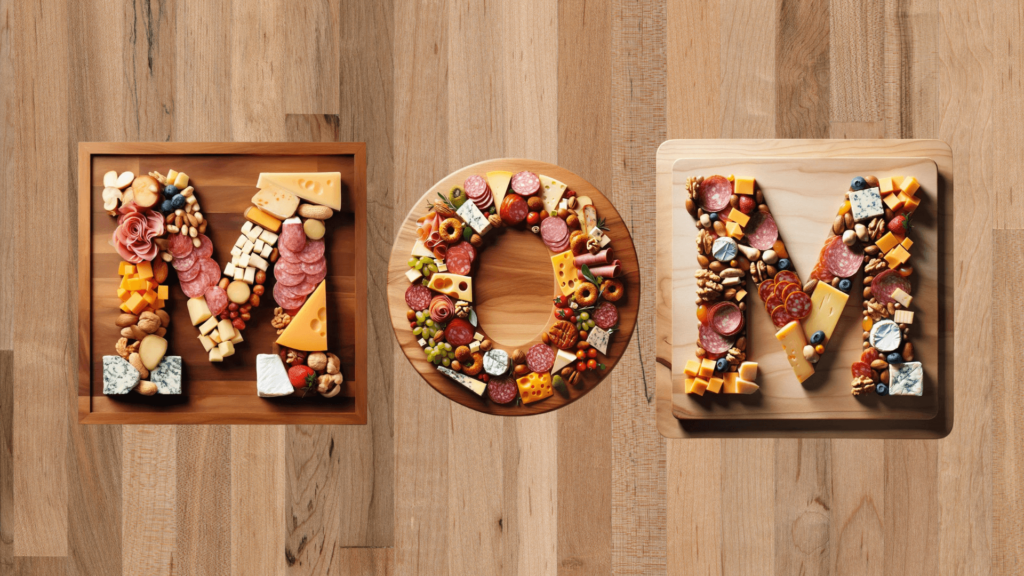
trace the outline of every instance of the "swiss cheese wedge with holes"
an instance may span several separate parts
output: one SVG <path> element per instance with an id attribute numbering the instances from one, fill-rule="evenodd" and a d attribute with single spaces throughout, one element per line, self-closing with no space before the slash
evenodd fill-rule
<path id="1" fill-rule="evenodd" d="M 327 350 L 327 322 L 326 281 L 322 281 L 318 287 L 310 296 L 276 341 L 278 345 L 285 347 L 308 352 Z"/>

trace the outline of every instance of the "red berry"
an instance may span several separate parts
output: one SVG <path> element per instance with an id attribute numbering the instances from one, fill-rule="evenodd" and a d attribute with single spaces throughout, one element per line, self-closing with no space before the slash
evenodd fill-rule
<path id="1" fill-rule="evenodd" d="M 597 351 L 595 348 L 591 348 L 587 350 L 587 356 L 592 359 L 597 357 Z"/>
<path id="2" fill-rule="evenodd" d="M 752 212 L 756 207 L 756 203 L 754 199 L 748 195 L 739 195 L 738 207 L 741 212 L 748 214 Z"/>
<path id="3" fill-rule="evenodd" d="M 316 383 L 316 374 L 314 370 L 308 366 L 302 365 L 295 365 L 288 369 L 288 376 L 290 381 L 294 388 L 314 387 Z"/>
<path id="4" fill-rule="evenodd" d="M 910 220 L 906 215 L 901 213 L 896 215 L 889 221 L 887 226 L 890 232 L 899 237 L 904 237 L 910 229 Z"/>
<path id="5" fill-rule="evenodd" d="M 574 197 L 576 196 L 576 192 L 570 189 L 564 193 L 565 198 L 566 197 Z"/>
<path id="6" fill-rule="evenodd" d="M 240 331 L 245 329 L 245 322 L 240 318 L 236 318 L 232 320 L 232 324 L 235 329 L 236 327 L 236 330 Z"/>
<path id="7" fill-rule="evenodd" d="M 576 368 L 577 372 L 585 372 L 587 368 L 587 363 L 582 361 L 578 362 L 577 361 Z"/>
<path id="8" fill-rule="evenodd" d="M 418 326 L 417 323 L 418 322 L 413 321 L 411 323 L 410 321 L 410 326 L 413 330 L 414 329 Z"/>
<path id="9" fill-rule="evenodd" d="M 487 383 L 488 382 L 490 377 L 488 374 L 484 373 L 478 376 L 478 379 L 483 382 Z"/>

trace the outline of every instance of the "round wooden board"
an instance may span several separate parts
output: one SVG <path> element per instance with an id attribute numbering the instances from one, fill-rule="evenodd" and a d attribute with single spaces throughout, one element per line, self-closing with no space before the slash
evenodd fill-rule
<path id="1" fill-rule="evenodd" d="M 451 400 L 484 413 L 512 416 L 546 413 L 571 403 L 585 395 L 608 376 L 627 347 L 635 327 L 640 293 L 640 278 L 636 253 L 631 237 L 619 214 L 605 196 L 592 185 L 572 172 L 552 164 L 524 159 L 494 159 L 467 166 L 449 175 L 437 183 L 420 198 L 404 220 L 392 249 L 388 275 L 388 300 L 393 328 L 403 351 L 416 371 L 437 391 Z M 626 295 L 616 304 L 619 311 L 619 329 L 612 336 L 603 372 L 586 371 L 578 387 L 570 386 L 568 399 L 556 391 L 551 397 L 529 405 L 498 405 L 475 394 L 436 370 L 418 344 L 409 325 L 405 295 L 409 282 L 405 275 L 416 238 L 416 220 L 426 213 L 426 203 L 456 185 L 461 186 L 468 176 L 497 170 L 517 171 L 528 170 L 560 180 L 579 195 L 591 198 L 600 218 L 604 218 L 616 259 L 621 260 L 622 280 Z M 502 228 L 488 233 L 487 244 L 480 252 L 474 274 L 474 306 L 480 319 L 478 330 L 510 354 L 515 347 L 524 351 L 541 340 L 541 333 L 554 322 L 553 297 L 561 294 L 556 283 L 550 257 L 554 255 L 538 236 L 526 230 Z M 514 271 L 515 275 L 499 276 L 501 270 Z"/>

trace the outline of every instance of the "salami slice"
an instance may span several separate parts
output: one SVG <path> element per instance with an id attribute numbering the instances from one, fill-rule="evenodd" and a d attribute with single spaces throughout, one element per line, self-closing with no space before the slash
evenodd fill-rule
<path id="1" fill-rule="evenodd" d="M 210 286 L 206 281 L 204 274 L 198 274 L 193 280 L 186 282 L 181 282 L 181 287 L 184 294 L 190 298 L 197 298 L 205 294 L 205 293 Z"/>
<path id="2" fill-rule="evenodd" d="M 445 257 L 445 263 L 450 273 L 461 275 L 470 275 L 476 256 L 476 249 L 468 242 L 462 241 L 449 247 Z"/>
<path id="3" fill-rule="evenodd" d="M 229 300 L 225 290 L 216 285 L 207 289 L 204 295 L 205 300 L 211 314 L 216 316 L 222 313 L 228 306 Z"/>
<path id="4" fill-rule="evenodd" d="M 273 292 L 274 299 L 277 304 L 286 310 L 300 309 L 305 301 L 304 297 L 295 293 L 287 287 L 277 282 L 274 287 Z M 414 286 L 426 287 L 419 285 L 412 285 Z M 427 290 L 429 297 L 429 288 Z"/>
<path id="5" fill-rule="evenodd" d="M 315 290 L 319 283 L 315 278 L 309 276 L 305 276 L 303 281 L 298 285 L 292 288 L 296 293 L 300 294 L 304 297 L 309 295 Z"/>
<path id="6" fill-rule="evenodd" d="M 487 394 L 490 400 L 498 404 L 507 404 L 515 400 L 518 394 L 518 386 L 513 378 L 509 377 L 492 377 L 487 384 Z"/>
<path id="7" fill-rule="evenodd" d="M 436 295 L 431 300 L 429 306 L 429 311 L 431 319 L 435 322 L 444 323 L 451 319 L 454 312 L 454 306 L 450 298 L 445 295 Z"/>
<path id="8" fill-rule="evenodd" d="M 295 258 L 291 258 L 281 257 L 274 265 L 273 270 L 275 274 L 281 273 L 298 274 L 303 273 L 301 262 Z"/>
<path id="9" fill-rule="evenodd" d="M 305 281 L 306 275 L 301 272 L 295 273 L 287 272 L 279 270 L 275 270 L 275 278 L 277 283 L 284 286 L 294 287 L 300 285 Z"/>
<path id="10" fill-rule="evenodd" d="M 616 306 L 612 303 L 604 300 L 594 311 L 592 315 L 596 325 L 601 328 L 606 330 L 611 328 L 617 324 L 619 320 L 619 315 Z"/>
<path id="11" fill-rule="evenodd" d="M 762 301 L 766 302 L 768 298 L 772 295 L 775 287 L 775 280 L 767 280 L 758 285 L 758 294 Z"/>
<path id="12" fill-rule="evenodd" d="M 802 291 L 797 290 L 791 293 L 784 299 L 786 312 L 795 319 L 802 319 L 809 316 L 813 308 L 813 304 L 810 297 Z"/>
<path id="13" fill-rule="evenodd" d="M 202 268 L 201 273 L 205 280 L 207 286 L 212 286 L 217 284 L 220 280 L 222 273 L 220 266 L 213 260 L 209 258 L 207 258 L 201 261 Z"/>
<path id="14" fill-rule="evenodd" d="M 540 180 L 537 175 L 529 171 L 521 171 L 513 176 L 511 180 L 511 186 L 514 192 L 522 196 L 530 196 L 536 194 L 540 189 Z"/>
<path id="15" fill-rule="evenodd" d="M 761 212 L 755 212 L 750 218 L 746 227 L 746 236 L 750 245 L 753 247 L 763 251 L 772 249 L 778 237 L 778 230 L 777 225 L 771 215 Z"/>
<path id="16" fill-rule="evenodd" d="M 711 326 L 720 334 L 724 336 L 734 336 L 741 330 L 744 324 L 744 313 L 733 302 L 721 302 L 713 307 L 709 313 L 711 320 Z"/>
<path id="17" fill-rule="evenodd" d="M 448 324 L 444 331 L 445 339 L 453 346 L 465 346 L 471 343 L 474 339 L 475 329 L 468 321 L 460 318 L 454 318 Z"/>
<path id="18" fill-rule="evenodd" d="M 204 234 L 199 234 L 198 238 L 200 242 L 200 246 L 195 249 L 199 254 L 199 258 L 208 258 L 212 257 L 213 251 L 213 244 L 209 237 Z"/>
<path id="19" fill-rule="evenodd" d="M 291 252 L 300 252 L 304 249 L 306 242 L 306 236 L 302 225 L 297 223 L 290 223 L 284 225 L 279 239 L 280 247 Z"/>
<path id="20" fill-rule="evenodd" d="M 784 305 L 782 306 L 778 306 L 772 310 L 771 315 L 772 321 L 776 328 L 781 328 L 793 321 L 793 319 L 786 310 Z"/>
<path id="21" fill-rule="evenodd" d="M 776 292 L 779 299 L 785 302 L 789 295 L 795 292 L 802 291 L 802 289 L 799 284 L 793 283 L 786 283 L 782 285 L 781 284 L 781 288 L 777 287 Z"/>
<path id="22" fill-rule="evenodd" d="M 861 354 L 860 361 L 869 364 L 880 357 L 880 354 L 876 348 L 870 347 Z"/>
<path id="23" fill-rule="evenodd" d="M 838 239 L 838 241 L 833 240 L 827 247 L 823 257 L 823 262 L 826 269 L 833 275 L 842 278 L 848 278 L 856 274 L 863 262 L 863 255 L 855 251 L 848 246 L 838 237 L 833 237 Z"/>
<path id="24" fill-rule="evenodd" d="M 558 246 L 564 243 L 569 236 L 569 232 L 567 224 L 562 218 L 556 217 L 548 217 L 543 220 L 540 225 L 540 234 L 543 240 L 549 247 Z"/>
<path id="25" fill-rule="evenodd" d="M 528 216 L 529 210 L 527 203 L 523 197 L 516 194 L 507 194 L 502 202 L 499 211 L 499 215 L 504 223 L 511 226 L 517 225 L 524 221 Z"/>
<path id="26" fill-rule="evenodd" d="M 301 261 L 307 263 L 314 263 L 323 258 L 325 253 L 325 242 L 321 239 L 307 242 L 303 250 L 299 253 L 298 258 Z"/>
<path id="27" fill-rule="evenodd" d="M 777 273 L 774 279 L 778 283 L 785 282 L 789 282 L 794 283 L 798 285 L 800 284 L 800 280 L 797 274 L 789 270 L 782 270 Z"/>
<path id="28" fill-rule="evenodd" d="M 707 212 L 718 212 L 730 205 L 730 199 L 733 193 L 733 183 L 729 181 L 726 177 L 719 175 L 713 175 L 703 180 L 699 188 L 699 201 L 702 208 Z"/>
<path id="29" fill-rule="evenodd" d="M 712 327 L 700 325 L 698 328 L 698 340 L 700 347 L 712 354 L 724 354 L 732 347 L 733 341 L 717 333 Z"/>
<path id="30" fill-rule="evenodd" d="M 526 354 L 527 364 L 530 370 L 539 374 L 550 372 L 553 366 L 556 354 L 551 347 L 542 343 L 538 343 L 531 347 Z"/>
<path id="31" fill-rule="evenodd" d="M 305 274 L 313 276 L 322 275 L 326 272 L 327 266 L 326 259 L 320 259 L 311 263 L 300 262 L 301 271 Z"/>
<path id="32" fill-rule="evenodd" d="M 472 175 L 464 181 L 464 189 L 467 197 L 471 199 L 483 198 L 489 193 L 488 185 L 485 179 L 479 175 Z"/>
<path id="33" fill-rule="evenodd" d="M 202 267 L 194 262 L 192 267 L 187 269 L 178 270 L 177 273 L 179 282 L 185 282 L 194 280 L 202 271 Z"/>
<path id="34" fill-rule="evenodd" d="M 174 269 L 178 271 L 192 268 L 195 264 L 203 259 L 199 257 L 198 251 L 194 250 L 179 258 L 173 258 L 171 264 Z"/>
<path id="35" fill-rule="evenodd" d="M 429 288 L 420 284 L 411 284 L 407 289 L 405 295 L 405 299 L 408 306 L 415 311 L 420 311 L 427 310 L 430 304 L 432 298 L 432 294 Z M 275 286 L 275 295 L 277 291 Z"/>
<path id="36" fill-rule="evenodd" d="M 901 275 L 895 270 L 889 269 L 878 274 L 871 282 L 871 293 L 879 303 L 884 305 L 897 302 L 892 298 L 892 294 L 899 288 L 909 295 L 911 292 L 911 285 L 909 280 Z"/>
<path id="37" fill-rule="evenodd" d="M 326 276 L 327 269 L 326 265 L 321 271 L 315 274 L 306 274 L 306 281 L 311 282 L 314 286 L 319 284 L 323 281 Z"/>
<path id="38" fill-rule="evenodd" d="M 851 366 L 851 372 L 853 377 L 862 377 L 873 378 L 872 370 L 869 364 L 865 362 L 860 361 L 854 362 Z"/>
<path id="39" fill-rule="evenodd" d="M 819 263 L 812 271 L 810 277 L 819 280 L 820 282 L 831 283 L 835 276 L 833 275 L 821 265 Z"/>
<path id="40" fill-rule="evenodd" d="M 170 236 L 169 245 L 169 251 L 174 258 L 181 258 L 187 255 L 193 251 L 194 247 L 189 237 L 181 234 L 174 234 Z"/>

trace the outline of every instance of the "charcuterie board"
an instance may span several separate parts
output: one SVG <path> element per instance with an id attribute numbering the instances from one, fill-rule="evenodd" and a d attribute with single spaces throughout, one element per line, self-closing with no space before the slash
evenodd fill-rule
<path id="1" fill-rule="evenodd" d="M 79 148 L 79 422 L 111 424 L 366 424 L 366 182 L 365 145 L 360 143 L 80 143 Z"/>
<path id="2" fill-rule="evenodd" d="M 712 159 L 681 157 L 673 160 L 669 178 L 659 180 L 659 206 L 670 206 L 671 215 L 659 214 L 659 244 L 670 243 L 670 258 L 659 258 L 659 399 L 665 380 L 671 379 L 671 412 L 684 432 L 696 435 L 764 435 L 887 436 L 889 430 L 931 430 L 950 416 L 952 393 L 949 369 L 940 353 L 947 311 L 941 291 L 948 241 L 942 237 L 945 201 L 935 160 L 924 158 L 886 156 L 875 158 L 768 158 L 724 154 Z M 788 251 L 786 260 L 777 257 L 769 245 L 757 246 L 773 257 L 769 262 L 799 273 L 801 284 L 817 275 L 816 263 L 832 258 L 834 268 L 847 265 L 842 256 L 850 252 L 832 230 L 835 224 L 841 235 L 845 226 L 833 222 L 853 187 L 852 179 L 862 175 L 896 175 L 916 178 L 918 184 L 911 237 L 905 244 L 913 256 L 903 264 L 879 262 L 877 276 L 912 291 L 913 326 L 899 324 L 905 331 L 894 361 L 901 362 L 904 343 L 912 342 L 913 365 L 924 370 L 918 395 L 899 396 L 888 394 L 887 369 L 871 371 L 861 358 L 883 366 L 887 353 L 866 352 L 876 340 L 870 330 L 874 322 L 896 326 L 890 319 L 903 320 L 903 316 L 869 314 L 862 306 L 862 294 L 873 299 L 879 290 L 863 285 L 857 257 L 843 279 L 835 278 L 827 296 L 851 301 L 828 327 L 827 354 L 822 346 L 809 346 L 803 333 L 792 351 L 783 337 L 801 330 L 783 330 L 795 309 L 801 319 L 811 310 L 815 285 L 789 286 L 782 296 L 799 293 L 783 305 L 770 288 L 758 290 L 756 271 L 749 272 L 755 279 L 730 285 L 751 291 L 744 301 L 745 314 L 721 313 L 718 292 L 708 295 L 703 289 L 721 289 L 722 278 L 698 264 L 700 247 L 694 243 L 702 228 L 685 204 L 695 179 L 734 174 L 737 182 L 755 179 L 759 202 L 768 202 L 773 220 L 770 241 L 778 237 L 774 248 Z M 707 309 L 719 316 L 718 331 L 746 322 L 741 333 L 745 359 L 757 361 L 757 383 L 744 394 L 705 394 L 691 386 L 696 379 L 683 372 L 694 369 L 694 356 L 716 346 L 713 321 L 698 320 Z M 764 231 L 755 215 L 746 230 L 734 229 L 745 255 L 760 258 L 754 249 Z M 851 371 L 875 377 L 868 395 L 864 386 L 851 393 Z M 865 246 L 902 249 L 879 238 L 889 231 L 878 230 Z M 860 244 L 850 231 L 847 239 L 859 255 Z M 783 316 L 780 321 L 763 310 L 767 305 Z M 819 288 L 813 304 L 816 313 L 824 288 Z M 822 319 L 811 317 L 793 324 L 818 322 Z M 896 271 L 905 272 L 909 278 L 901 280 Z M 705 187 L 710 194 L 716 181 Z"/>
<path id="3" fill-rule="evenodd" d="M 603 194 L 579 176 L 556 165 L 524 159 L 494 159 L 468 166 L 445 177 L 424 194 L 402 223 L 389 261 L 388 298 L 393 327 L 405 356 L 429 385 L 449 399 L 481 412 L 514 416 L 549 412 L 581 398 L 607 377 L 625 350 L 635 328 L 640 292 L 637 258 L 630 235 L 617 211 Z"/>

